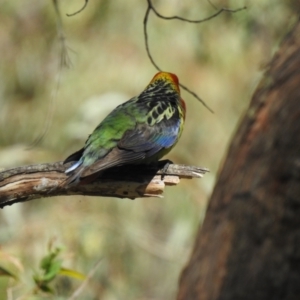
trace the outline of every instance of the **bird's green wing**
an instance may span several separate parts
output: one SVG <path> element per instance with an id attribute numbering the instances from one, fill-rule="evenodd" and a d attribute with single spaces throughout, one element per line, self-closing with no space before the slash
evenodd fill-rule
<path id="1" fill-rule="evenodd" d="M 137 163 L 140 161 L 148 162 L 159 159 L 163 156 L 166 149 L 171 149 L 173 145 L 177 142 L 179 136 L 181 121 L 175 113 L 174 116 L 168 119 L 163 119 L 156 123 L 152 122 L 150 125 L 148 122 L 137 122 L 134 128 L 126 130 L 120 139 L 115 140 L 116 144 L 104 157 L 99 159 L 85 168 L 81 175 L 82 177 L 89 176 L 92 174 L 111 167 Z"/>

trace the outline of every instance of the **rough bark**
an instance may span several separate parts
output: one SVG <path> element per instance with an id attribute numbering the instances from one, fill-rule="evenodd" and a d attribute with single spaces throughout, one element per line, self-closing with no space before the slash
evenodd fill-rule
<path id="1" fill-rule="evenodd" d="M 170 164 L 166 171 L 159 168 L 161 164 L 132 166 L 126 166 L 118 168 L 113 168 L 106 171 L 99 175 L 99 178 L 89 183 L 76 185 L 68 189 L 65 189 L 63 183 L 67 177 L 64 172 L 66 168 L 60 161 L 55 163 L 43 164 L 20 167 L 0 172 L 0 208 L 14 203 L 27 201 L 43 197 L 51 197 L 61 195 L 78 195 L 105 196 L 134 199 L 144 197 L 162 197 L 163 192 L 166 185 L 170 186 L 179 184 L 180 178 L 185 178 L 202 177 L 209 169 L 189 166 Z"/>
<path id="2" fill-rule="evenodd" d="M 182 273 L 179 286 L 178 299 L 183 300 L 240 300 L 274 300 L 287 300 L 300 299 L 300 23 L 285 38 L 279 50 L 269 65 L 262 81 L 255 92 L 249 107 L 233 139 L 211 198 L 204 223 L 198 234 L 190 261 Z"/>

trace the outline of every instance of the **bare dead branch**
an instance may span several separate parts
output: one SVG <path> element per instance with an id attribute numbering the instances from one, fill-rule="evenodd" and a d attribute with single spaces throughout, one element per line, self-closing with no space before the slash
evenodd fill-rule
<path id="1" fill-rule="evenodd" d="M 78 185 L 68 189 L 62 188 L 61 183 L 67 178 L 64 172 L 67 167 L 60 162 L 41 164 L 14 168 L 0 172 L 0 208 L 17 203 L 45 197 L 50 197 L 62 195 L 77 195 L 104 196 L 134 199 L 140 197 L 162 197 L 163 192 L 166 185 L 170 186 L 179 184 L 180 178 L 201 178 L 209 169 L 190 166 L 170 164 L 167 171 L 163 173 L 162 169 L 157 164 L 153 165 L 126 166 L 122 167 L 109 169 L 101 174 L 97 180 L 92 183 Z"/>

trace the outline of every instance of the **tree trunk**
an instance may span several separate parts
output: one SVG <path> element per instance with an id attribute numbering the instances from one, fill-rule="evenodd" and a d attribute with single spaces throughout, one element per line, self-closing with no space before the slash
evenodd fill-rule
<path id="1" fill-rule="evenodd" d="M 300 299 L 300 22 L 284 40 L 278 52 L 271 62 L 262 81 L 256 91 L 249 107 L 234 137 L 211 198 L 204 223 L 198 234 L 191 258 L 181 276 L 178 295 L 178 300 L 225 300 L 247 300 Z"/>

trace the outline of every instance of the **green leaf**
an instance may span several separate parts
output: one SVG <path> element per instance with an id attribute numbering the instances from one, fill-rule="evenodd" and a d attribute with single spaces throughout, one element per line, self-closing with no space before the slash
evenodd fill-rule
<path id="1" fill-rule="evenodd" d="M 57 248 L 55 249 L 47 255 L 41 260 L 40 267 L 45 270 L 46 270 L 51 266 L 52 262 L 56 259 L 59 254 L 61 250 L 60 248 Z"/>
<path id="2" fill-rule="evenodd" d="M 61 268 L 62 261 L 60 260 L 56 260 L 58 261 L 52 261 L 48 268 L 43 276 L 43 280 L 46 281 L 50 281 L 54 279 L 59 273 Z"/>

